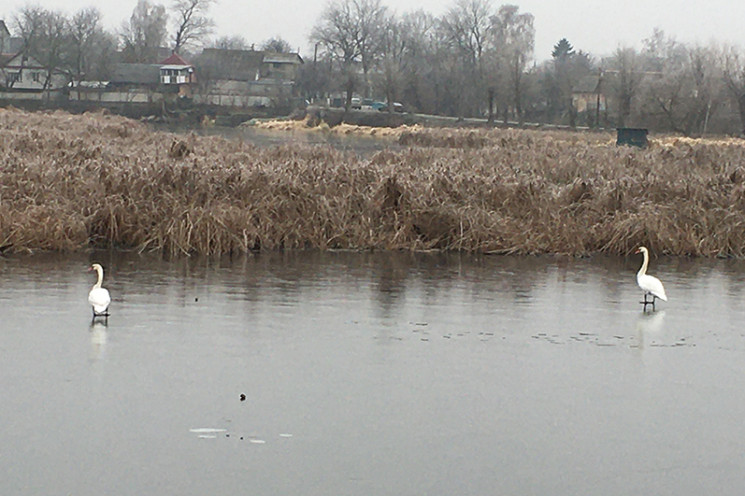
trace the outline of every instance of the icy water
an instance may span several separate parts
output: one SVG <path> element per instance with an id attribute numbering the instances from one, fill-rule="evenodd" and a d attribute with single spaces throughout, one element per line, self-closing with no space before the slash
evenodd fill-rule
<path id="1" fill-rule="evenodd" d="M 666 495 L 739 494 L 745 485 L 745 266 L 742 262 L 652 259 L 650 271 L 664 281 L 671 301 L 643 314 L 634 278 L 640 259 L 595 258 L 587 259 L 336 253 L 262 254 L 243 257 L 164 260 L 153 256 L 107 253 L 0 258 L 0 494 L 7 495 L 510 495 Z M 91 261 L 102 262 L 113 299 L 109 320 L 92 322 L 86 296 L 95 278 L 84 270 Z"/>

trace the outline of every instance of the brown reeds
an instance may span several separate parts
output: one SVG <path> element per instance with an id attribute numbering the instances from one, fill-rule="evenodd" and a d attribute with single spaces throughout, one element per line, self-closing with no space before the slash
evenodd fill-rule
<path id="1" fill-rule="evenodd" d="M 612 136 L 513 130 L 403 130 L 412 146 L 402 151 L 382 151 L 367 159 L 326 147 L 289 146 L 261 149 L 242 142 L 210 137 L 177 138 L 121 117 L 97 113 L 75 116 L 60 112 L 45 114 L 0 109 L 0 246 L 10 250 L 76 250 L 91 246 L 118 246 L 176 254 L 241 252 L 258 249 L 352 249 L 459 250 L 489 253 L 558 253 L 581 255 L 597 252 L 626 254 L 642 243 L 658 254 L 745 257 L 745 145 L 737 141 L 660 140 L 645 150 L 614 146 Z"/>

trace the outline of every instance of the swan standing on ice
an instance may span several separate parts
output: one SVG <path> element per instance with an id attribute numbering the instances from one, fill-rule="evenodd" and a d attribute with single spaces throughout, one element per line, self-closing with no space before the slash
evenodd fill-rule
<path id="1" fill-rule="evenodd" d="M 643 263 L 637 275 L 637 282 L 639 286 L 644 292 L 644 299 L 643 303 L 646 310 L 646 305 L 651 304 L 653 309 L 654 309 L 656 299 L 659 298 L 664 301 L 667 301 L 667 297 L 663 286 L 661 282 L 658 278 L 646 274 L 649 258 L 648 249 L 645 247 L 640 247 L 634 252 L 637 254 L 642 253 L 644 258 Z M 652 296 L 652 300 L 648 302 L 647 298 L 648 294 Z"/>
<path id="2" fill-rule="evenodd" d="M 96 270 L 98 277 L 97 283 L 94 285 L 89 293 L 88 300 L 92 307 L 94 319 L 97 316 L 102 316 L 109 317 L 107 310 L 111 300 L 110 295 L 108 290 L 102 287 L 102 283 L 104 274 L 103 267 L 99 264 L 95 263 L 87 270 L 91 271 Z"/>

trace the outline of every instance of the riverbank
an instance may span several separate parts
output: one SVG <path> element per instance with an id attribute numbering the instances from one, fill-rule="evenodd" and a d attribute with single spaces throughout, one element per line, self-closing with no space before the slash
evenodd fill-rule
<path id="1" fill-rule="evenodd" d="M 675 139 L 654 142 L 647 150 L 615 146 L 612 135 L 503 129 L 479 130 L 400 128 L 390 138 L 409 147 L 402 151 L 380 151 L 368 159 L 327 147 L 291 145 L 261 149 L 241 141 L 192 135 L 185 137 L 151 130 L 145 125 L 122 117 L 102 114 L 31 113 L 0 109 L 0 246 L 6 251 L 60 250 L 71 251 L 106 245 L 175 254 L 244 252 L 252 250 L 309 249 L 457 250 L 486 253 L 589 255 L 596 252 L 624 255 L 643 243 L 655 254 L 745 257 L 745 144 L 736 140 L 710 141 Z"/>

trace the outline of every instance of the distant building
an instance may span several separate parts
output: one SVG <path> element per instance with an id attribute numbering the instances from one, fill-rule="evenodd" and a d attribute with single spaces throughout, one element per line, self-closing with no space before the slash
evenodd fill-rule
<path id="1" fill-rule="evenodd" d="M 606 100 L 605 96 L 602 92 L 601 83 L 601 79 L 596 75 L 589 75 L 580 79 L 573 89 L 572 94 L 572 102 L 575 108 L 578 113 L 599 111 L 603 113 L 606 109 Z"/>
<path id="2" fill-rule="evenodd" d="M 195 67 L 176 54 L 172 54 L 157 64 L 131 63 L 119 63 L 114 65 L 110 81 L 84 81 L 76 84 L 70 94 L 71 100 L 90 101 L 96 101 L 108 103 L 158 103 L 163 101 L 167 95 L 177 95 L 181 97 L 192 96 L 192 86 L 196 81 Z"/>
<path id="3" fill-rule="evenodd" d="M 1 96 L 6 98 L 15 96 L 9 94 L 10 92 L 19 93 L 18 97 L 25 99 L 42 99 L 41 93 L 45 91 L 53 92 L 62 90 L 67 85 L 69 78 L 67 74 L 54 70 L 49 74 L 46 68 L 34 58 L 26 55 L 22 51 L 12 55 L 4 54 L 0 56 L 0 88 L 4 90 Z"/>
<path id="4" fill-rule="evenodd" d="M 23 53 L 23 39 L 16 37 L 12 37 L 4 21 L 0 20 L 0 82 L 1 98 L 12 99 L 12 98 L 21 99 L 40 100 L 44 91 L 58 91 L 65 87 L 68 81 L 68 76 L 61 71 L 52 70 L 50 74 L 44 66 L 34 58 Z"/>
<path id="5" fill-rule="evenodd" d="M 174 53 L 160 63 L 160 83 L 166 86 L 170 86 L 177 87 L 179 96 L 184 97 L 188 97 L 192 96 L 192 85 L 197 82 L 195 68 L 176 53 Z"/>
<path id="6" fill-rule="evenodd" d="M 246 50 L 204 49 L 198 61 L 198 67 L 200 78 L 200 92 L 197 98 L 202 103 L 219 106 L 238 107 L 277 107 L 289 105 L 295 95 L 294 87 L 299 67 L 303 64 L 302 58 L 296 53 L 281 53 Z"/>

